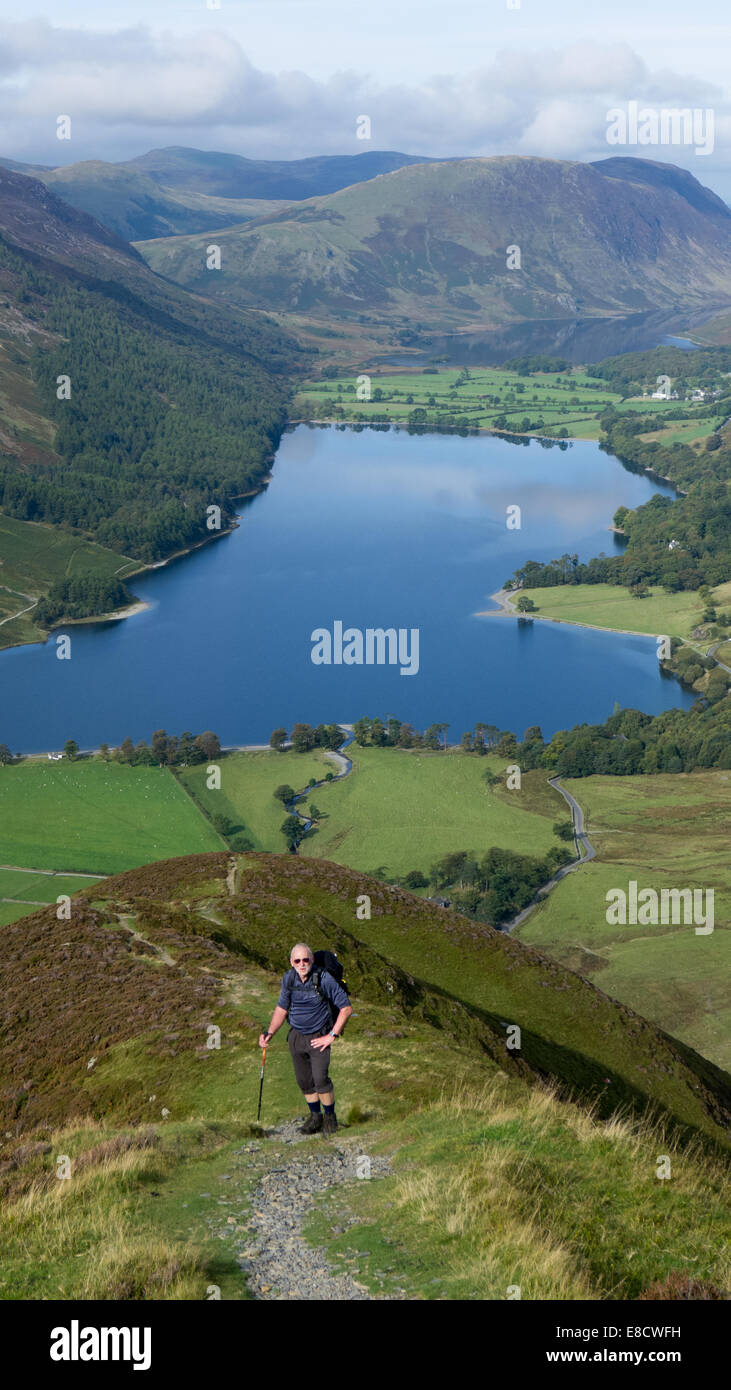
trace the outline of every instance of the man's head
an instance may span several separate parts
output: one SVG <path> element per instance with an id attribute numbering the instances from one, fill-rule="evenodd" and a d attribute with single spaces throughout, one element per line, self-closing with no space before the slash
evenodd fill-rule
<path id="1" fill-rule="evenodd" d="M 290 963 L 298 973 L 303 982 L 309 973 L 314 962 L 314 955 L 310 947 L 305 943 L 299 943 L 292 948 L 290 955 Z"/>

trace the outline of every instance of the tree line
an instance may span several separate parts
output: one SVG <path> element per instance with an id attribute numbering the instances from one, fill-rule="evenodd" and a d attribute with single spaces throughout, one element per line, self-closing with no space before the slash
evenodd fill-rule
<path id="1" fill-rule="evenodd" d="M 538 891 L 560 868 L 574 857 L 565 845 L 557 845 L 541 858 L 492 847 L 480 859 L 471 851 L 462 850 L 449 853 L 434 864 L 427 875 L 419 870 L 410 871 L 402 880 L 403 886 L 411 890 L 426 887 L 449 895 L 448 902 L 455 910 L 475 920 L 497 927 L 512 919 L 533 901 Z"/>
<path id="2" fill-rule="evenodd" d="M 545 741 L 540 726 L 530 726 L 519 740 L 513 732 L 482 722 L 463 734 L 459 745 L 462 751 L 480 757 L 492 752 L 524 771 L 544 768 L 549 775 L 576 777 L 598 774 L 622 776 L 661 772 L 687 772 L 704 768 L 731 768 L 731 702 L 727 697 L 727 677 L 720 669 L 713 671 L 705 692 L 697 698 L 690 710 L 672 709 L 653 716 L 631 709 L 618 709 L 602 724 L 584 724 L 556 732 L 551 739 Z M 355 722 L 356 742 L 363 746 L 410 748 L 446 751 L 448 723 L 432 724 L 424 734 L 395 719 L 364 718 Z"/>
<path id="3" fill-rule="evenodd" d="M 710 455 L 720 476 L 696 479 L 685 496 L 675 500 L 657 493 L 637 509 L 617 508 L 613 523 L 623 531 L 627 541 L 621 555 L 595 557 L 580 563 L 577 554 L 565 554 L 544 564 L 530 560 L 519 567 L 505 583 L 505 588 L 608 583 L 628 587 L 660 585 L 669 593 L 722 584 L 729 574 L 729 537 L 731 533 L 731 499 L 726 478 L 731 475 L 731 448 L 724 446 Z M 649 422 L 640 420 L 608 430 L 604 447 L 625 462 L 629 461 L 668 477 L 675 471 L 675 481 L 687 481 L 691 465 L 701 474 L 698 456 L 691 450 L 679 478 L 677 449 L 685 451 L 687 446 L 675 445 L 657 453 L 657 446 L 635 438 Z"/>
<path id="4" fill-rule="evenodd" d="M 53 583 L 47 595 L 39 600 L 34 611 L 34 619 L 42 626 L 48 627 L 62 618 L 79 618 L 120 609 L 130 604 L 134 596 L 122 581 L 111 576 L 104 576 L 91 572 L 83 573 L 61 579 Z"/>
<path id="5" fill-rule="evenodd" d="M 197 734 L 186 731 L 179 735 L 168 735 L 163 728 L 154 732 L 149 743 L 142 740 L 135 744 L 128 736 L 116 747 L 101 743 L 98 753 L 104 761 L 133 766 L 184 766 L 201 763 L 219 757 L 222 752 L 219 736 L 210 730 Z M 76 761 L 80 751 L 77 740 L 69 739 L 64 744 L 64 754 L 69 761 Z M 6 744 L 0 744 L 0 763 L 10 763 L 23 760 L 21 755 L 14 757 Z"/>
<path id="6" fill-rule="evenodd" d="M 277 751 L 283 751 L 288 744 L 296 753 L 305 753 L 317 748 L 321 748 L 334 751 L 341 747 L 346 737 L 345 732 L 335 723 L 312 726 L 306 723 L 295 723 L 289 736 L 285 727 L 279 727 L 272 731 L 270 738 L 270 747 Z"/>

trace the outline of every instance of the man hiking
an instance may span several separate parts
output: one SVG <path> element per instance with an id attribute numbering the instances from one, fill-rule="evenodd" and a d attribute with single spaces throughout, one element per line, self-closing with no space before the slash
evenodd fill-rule
<path id="1" fill-rule="evenodd" d="M 297 1083 L 304 1094 L 311 1114 L 298 1132 L 305 1134 L 333 1134 L 338 1127 L 335 1109 L 333 1085 L 329 1075 L 331 1041 L 339 1037 L 352 1010 L 348 997 L 342 985 L 326 970 L 313 972 L 314 953 L 306 943 L 299 943 L 291 950 L 290 961 L 292 969 L 283 976 L 280 996 L 272 1017 L 268 1033 L 260 1034 L 259 1045 L 264 1048 L 289 1016 L 290 1028 L 288 1039 Z M 313 978 L 313 973 L 319 973 L 319 981 Z"/>

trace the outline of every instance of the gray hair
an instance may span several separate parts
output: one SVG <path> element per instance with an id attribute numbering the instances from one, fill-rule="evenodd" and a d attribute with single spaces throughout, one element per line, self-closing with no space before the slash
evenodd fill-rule
<path id="1" fill-rule="evenodd" d="M 307 943 L 299 942 L 292 949 L 290 953 L 290 964 L 295 953 L 301 950 L 306 951 L 311 961 L 314 961 L 314 954 L 311 947 Z"/>

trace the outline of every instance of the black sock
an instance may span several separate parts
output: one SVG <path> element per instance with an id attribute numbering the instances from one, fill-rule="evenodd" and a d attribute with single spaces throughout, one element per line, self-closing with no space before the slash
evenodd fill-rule
<path id="1" fill-rule="evenodd" d="M 307 1102 L 310 1112 L 315 1115 L 320 1113 L 320 1104 L 319 1100 L 315 1102 Z"/>
<path id="2" fill-rule="evenodd" d="M 332 1115 L 335 1113 L 335 1106 L 334 1102 L 330 1105 L 328 1105 L 323 1102 L 323 1107 L 325 1114 Z"/>

